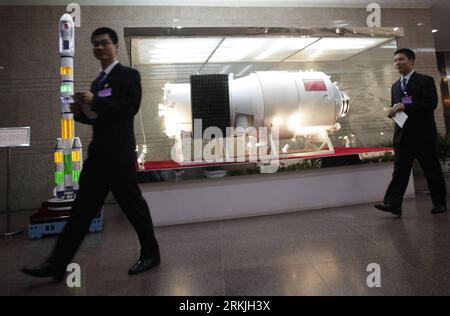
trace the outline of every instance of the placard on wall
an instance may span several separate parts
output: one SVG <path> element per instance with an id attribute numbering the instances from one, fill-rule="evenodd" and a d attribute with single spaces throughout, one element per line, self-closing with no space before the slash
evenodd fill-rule
<path id="1" fill-rule="evenodd" d="M 6 128 L 0 128 L 0 147 L 21 147 L 30 146 L 30 127 L 10 127 Z"/>

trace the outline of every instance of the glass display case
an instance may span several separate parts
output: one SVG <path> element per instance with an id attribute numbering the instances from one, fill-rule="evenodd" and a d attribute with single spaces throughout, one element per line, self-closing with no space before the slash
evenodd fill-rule
<path id="1" fill-rule="evenodd" d="M 385 116 L 384 108 L 390 107 L 390 86 L 398 77 L 393 67 L 393 55 L 397 48 L 396 37 L 401 36 L 402 30 L 360 28 L 342 29 L 230 28 L 125 28 L 125 35 L 129 48 L 132 67 L 138 69 L 142 75 L 143 98 L 141 109 L 136 117 L 135 128 L 139 162 L 175 161 L 179 163 L 202 163 L 227 161 L 250 160 L 255 156 L 273 155 L 275 150 L 280 157 L 298 157 L 318 153 L 334 153 L 337 148 L 368 147 L 385 147 L 390 145 L 393 128 L 392 121 Z M 208 157 L 196 155 L 196 144 L 203 154 L 210 153 Z M 239 150 L 240 139 L 245 149 Z"/>

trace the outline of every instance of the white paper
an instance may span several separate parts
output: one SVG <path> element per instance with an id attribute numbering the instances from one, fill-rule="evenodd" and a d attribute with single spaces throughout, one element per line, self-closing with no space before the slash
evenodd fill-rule
<path id="1" fill-rule="evenodd" d="M 399 127 L 402 128 L 408 117 L 407 114 L 402 111 L 398 112 L 397 112 L 395 116 L 392 118 Z"/>
<path id="2" fill-rule="evenodd" d="M 95 112 L 91 110 L 91 105 L 89 104 L 81 104 L 81 107 L 84 114 L 90 119 L 96 119 L 98 116 L 99 115 Z"/>

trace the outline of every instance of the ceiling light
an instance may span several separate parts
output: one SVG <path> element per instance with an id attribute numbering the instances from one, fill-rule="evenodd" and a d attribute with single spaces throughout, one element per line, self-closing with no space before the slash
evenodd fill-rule
<path id="1" fill-rule="evenodd" d="M 279 47 L 272 47 L 268 49 L 254 58 L 257 60 L 263 60 L 277 52 L 282 48 L 278 46 Z"/>
<path id="2" fill-rule="evenodd" d="M 196 38 L 159 39 L 142 39 L 136 40 L 136 62 L 139 64 L 146 64 L 150 63 L 159 64 L 172 64 L 176 63 L 180 64 L 187 63 L 203 63 L 208 57 L 221 40 L 221 38 L 216 37 L 202 39 Z"/>
<path id="3" fill-rule="evenodd" d="M 395 32 L 397 32 L 399 29 L 399 27 L 394 27 L 393 30 Z"/>
<path id="4" fill-rule="evenodd" d="M 246 61 L 250 62 L 255 61 L 272 61 L 277 62 L 298 51 L 307 46 L 316 40 L 312 38 L 290 37 L 283 38 L 275 37 L 254 38 L 248 37 L 229 37 L 224 40 L 220 46 L 211 57 L 209 62 L 214 63 L 231 62 L 239 62 Z"/>
<path id="5" fill-rule="evenodd" d="M 433 29 L 432 32 L 433 33 L 435 33 L 439 31 L 437 29 Z"/>

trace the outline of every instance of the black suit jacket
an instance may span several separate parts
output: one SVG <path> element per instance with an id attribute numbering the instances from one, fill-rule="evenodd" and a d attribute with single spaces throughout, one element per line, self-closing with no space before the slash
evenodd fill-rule
<path id="1" fill-rule="evenodd" d="M 402 129 L 395 123 L 394 139 L 393 137 L 394 145 L 402 144 L 419 144 L 425 142 L 435 142 L 437 135 L 436 126 L 434 118 L 434 110 L 437 106 L 438 100 L 437 93 L 434 81 L 432 77 L 414 72 L 411 76 L 408 82 L 404 94 L 401 90 L 400 80 L 396 81 L 391 88 L 391 106 L 402 101 L 402 97 L 406 95 L 412 97 L 412 104 L 405 104 L 405 113 L 409 116 Z"/>
<path id="2" fill-rule="evenodd" d="M 98 118 L 91 120 L 84 113 L 75 116 L 75 120 L 82 123 L 93 125 L 93 138 L 88 150 L 88 160 L 92 163 L 96 163 L 106 166 L 111 166 L 126 163 L 134 163 L 136 159 L 135 147 L 136 147 L 134 131 L 134 115 L 138 112 L 141 101 L 141 86 L 140 75 L 138 71 L 129 67 L 117 64 L 111 71 L 100 87 L 99 87 L 96 79 L 91 85 L 91 92 L 95 95 L 90 109 L 98 114 Z M 98 95 L 98 92 L 111 87 L 111 96 L 102 97 Z"/>

